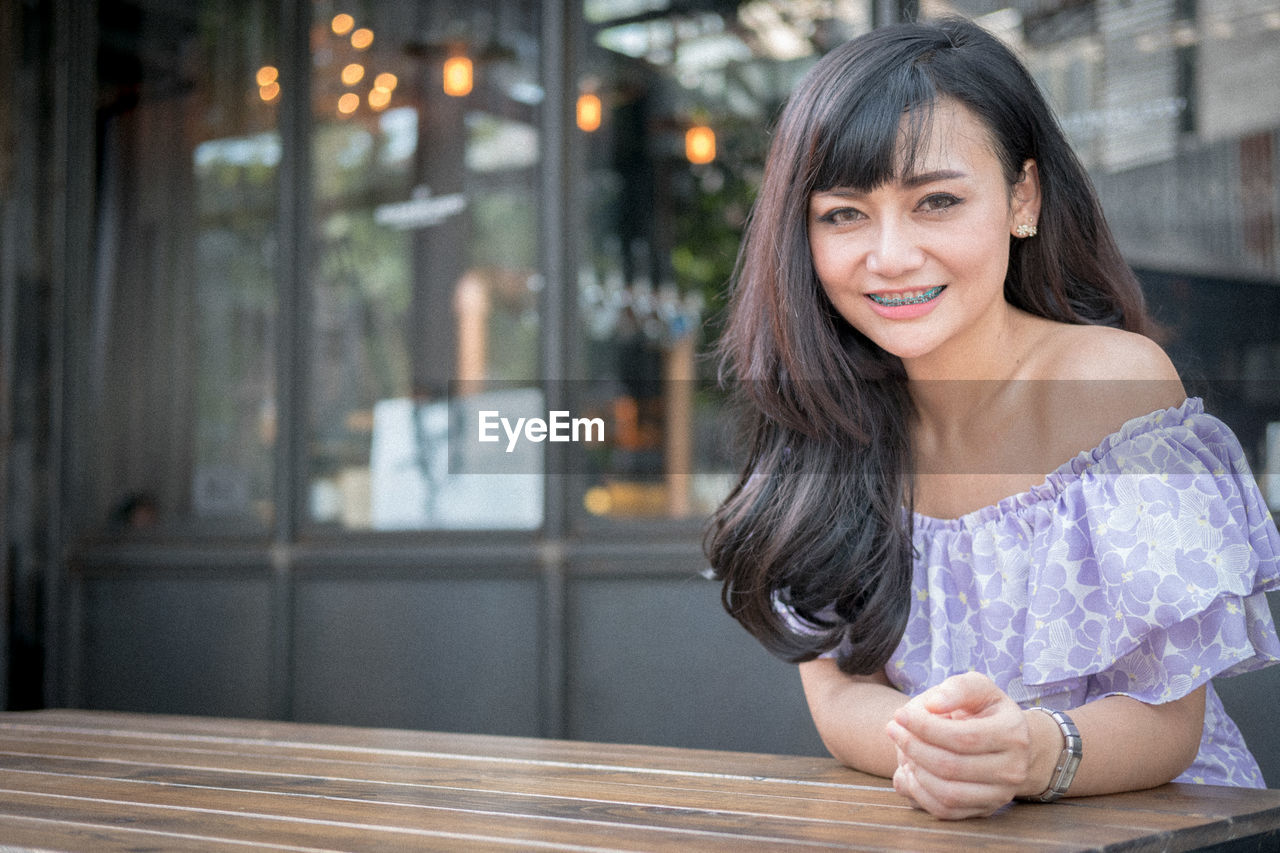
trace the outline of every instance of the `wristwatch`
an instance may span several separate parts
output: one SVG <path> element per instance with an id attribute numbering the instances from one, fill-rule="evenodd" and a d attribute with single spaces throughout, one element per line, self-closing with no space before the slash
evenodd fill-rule
<path id="1" fill-rule="evenodd" d="M 1064 746 L 1052 775 L 1048 788 L 1039 795 L 1022 798 L 1028 801 L 1046 803 L 1056 801 L 1065 795 L 1075 775 L 1082 757 L 1082 740 L 1078 729 L 1067 713 L 1039 706 L 1032 706 L 1031 710 L 1041 711 L 1051 716 L 1057 724 L 1064 737 Z"/>

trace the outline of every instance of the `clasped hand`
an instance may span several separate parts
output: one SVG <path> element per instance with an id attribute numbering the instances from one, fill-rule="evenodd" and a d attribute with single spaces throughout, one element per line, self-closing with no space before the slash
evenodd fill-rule
<path id="1" fill-rule="evenodd" d="M 943 820 L 988 816 L 1007 804 L 1027 785 L 1033 757 L 1031 731 L 1023 710 L 987 676 L 972 672 L 952 677 L 915 697 L 897 711 L 885 730 L 896 746 L 898 766 L 893 778 L 895 790 L 920 808 Z"/>

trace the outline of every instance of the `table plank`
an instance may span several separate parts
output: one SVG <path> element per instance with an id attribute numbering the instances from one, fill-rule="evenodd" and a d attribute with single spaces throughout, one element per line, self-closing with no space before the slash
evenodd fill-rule
<path id="1" fill-rule="evenodd" d="M 52 818 L 22 817 L 0 814 L 0 850 L 44 850 L 91 851 L 95 853 L 136 853 L 140 850 L 155 850 L 167 853 L 244 853 L 251 850 L 276 851 L 298 851 L 302 853 L 337 853 L 336 848 L 314 848 L 269 844 L 260 841 L 246 842 L 154 830 L 138 827 L 107 827 L 97 823 L 78 824 L 61 814 Z"/>
<path id="2" fill-rule="evenodd" d="M 847 770 L 830 759 L 287 723 L 91 712 L 44 711 L 0 714 L 0 833 L 23 844 L 47 831 L 57 849 L 192 849 L 262 844 L 287 849 L 476 849 L 706 850 L 851 849 L 983 850 L 1177 849 L 1240 837 L 1280 826 L 1280 792 L 1168 785 L 1150 792 L 1064 801 L 1050 806 L 1018 804 L 989 819 L 946 824 L 912 808 L 881 779 Z"/>
<path id="3" fill-rule="evenodd" d="M 0 730 L 77 732 L 107 734 L 156 742 L 171 740 L 194 743 L 204 740 L 221 745 L 238 742 L 266 748 L 295 749 L 310 746 L 327 753 L 351 746 L 367 753 L 435 754 L 490 759 L 496 756 L 512 761 L 589 766 L 599 764 L 697 774 L 760 775 L 761 754 L 751 753 L 517 737 L 249 720 L 55 709 L 32 712 L 0 714 Z M 829 781 L 847 785 L 855 776 L 862 783 L 885 787 L 885 780 L 844 768 L 829 758 L 771 755 L 767 766 L 775 772 L 795 781 Z"/>

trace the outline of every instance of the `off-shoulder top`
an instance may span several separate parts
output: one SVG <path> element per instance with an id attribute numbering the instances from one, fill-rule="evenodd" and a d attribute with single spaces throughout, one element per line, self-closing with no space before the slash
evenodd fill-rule
<path id="1" fill-rule="evenodd" d="M 1280 661 L 1280 645 L 1265 593 L 1280 589 L 1280 536 L 1234 434 L 1192 397 L 1179 406 L 1132 419 L 1094 448 L 1064 463 L 1038 487 L 952 520 L 914 515 L 914 565 L 911 608 L 905 633 L 885 670 L 891 683 L 913 696 L 957 673 L 983 671 L 1024 708 L 1038 704 L 1065 711 L 1108 695 L 1123 694 L 1154 705 L 1175 700 L 1208 684 L 1203 735 L 1197 759 L 1177 781 L 1263 787 L 1258 766 L 1209 683 L 1213 677 L 1239 674 Z"/>

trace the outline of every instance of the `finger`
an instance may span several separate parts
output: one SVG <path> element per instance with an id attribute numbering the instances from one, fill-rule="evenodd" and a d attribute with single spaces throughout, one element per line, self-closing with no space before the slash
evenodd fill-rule
<path id="1" fill-rule="evenodd" d="M 941 819 L 953 820 L 990 815 L 1008 803 L 1013 796 L 1002 786 L 971 782 L 956 782 L 938 779 L 925 768 L 909 763 L 902 766 L 903 794 L 920 808 Z"/>
<path id="2" fill-rule="evenodd" d="M 932 714 L 950 714 L 957 711 L 964 711 L 971 715 L 980 713 L 986 708 L 1004 698 L 1005 694 L 988 676 L 975 672 L 969 672 L 947 678 L 940 684 L 926 691 L 917 697 L 919 704 Z"/>
<path id="3" fill-rule="evenodd" d="M 918 809 L 922 808 L 913 797 L 911 791 L 913 783 L 909 779 L 909 770 L 904 766 L 900 765 L 893 775 L 893 786 L 896 792 L 905 798 L 912 807 Z"/>
<path id="4" fill-rule="evenodd" d="M 960 753 L 908 736 L 899 744 L 895 742 L 899 765 L 907 764 L 927 770 L 931 776 L 948 781 L 989 783 L 1016 789 L 1026 778 L 1026 754 L 1013 751 L 1001 751 L 970 754 Z"/>
<path id="5" fill-rule="evenodd" d="M 957 753 L 968 755 L 1026 749 L 1030 742 L 1029 731 L 1020 710 L 1013 713 L 956 719 L 930 714 L 919 709 L 899 710 L 892 719 L 893 728 L 885 729 L 895 743 L 902 744 L 914 738 Z"/>

